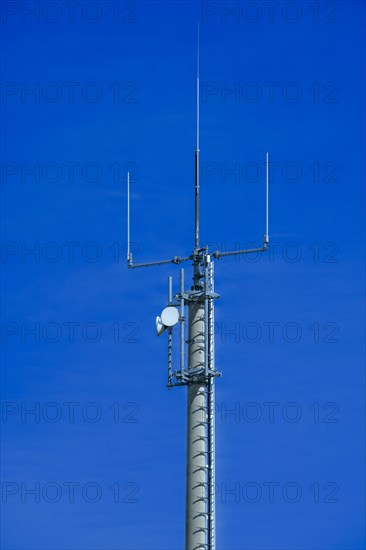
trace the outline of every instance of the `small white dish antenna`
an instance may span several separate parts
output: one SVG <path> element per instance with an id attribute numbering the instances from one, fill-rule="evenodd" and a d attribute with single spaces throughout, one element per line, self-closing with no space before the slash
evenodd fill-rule
<path id="1" fill-rule="evenodd" d="M 162 311 L 161 316 L 156 316 L 156 327 L 157 335 L 160 336 L 166 329 L 174 326 L 179 320 L 179 313 L 176 307 L 168 306 Z"/>
<path id="2" fill-rule="evenodd" d="M 162 321 L 165 326 L 168 327 L 174 326 L 178 321 L 179 319 L 179 313 L 176 307 L 168 306 L 162 311 L 161 318 Z"/>

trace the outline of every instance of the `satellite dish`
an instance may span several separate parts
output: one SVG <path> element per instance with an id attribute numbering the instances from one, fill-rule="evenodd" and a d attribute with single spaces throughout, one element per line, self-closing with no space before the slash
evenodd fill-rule
<path id="1" fill-rule="evenodd" d="M 156 327 L 157 335 L 160 336 L 166 329 L 174 326 L 179 320 L 179 312 L 175 307 L 169 306 L 162 311 L 161 316 L 156 317 Z"/>
<path id="2" fill-rule="evenodd" d="M 163 324 L 167 327 L 169 327 L 173 326 L 178 322 L 179 318 L 179 313 L 178 311 L 175 307 L 169 306 L 162 311 L 161 318 Z"/>

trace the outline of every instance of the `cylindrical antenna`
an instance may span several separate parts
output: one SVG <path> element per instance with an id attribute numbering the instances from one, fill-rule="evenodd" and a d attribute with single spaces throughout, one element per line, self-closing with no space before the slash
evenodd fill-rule
<path id="1" fill-rule="evenodd" d="M 130 172 L 127 172 L 127 260 L 128 264 L 130 264 L 132 260 L 130 249 Z"/>
<path id="2" fill-rule="evenodd" d="M 266 245 L 269 241 L 269 225 L 268 227 L 269 221 L 269 155 L 267 151 L 266 154 L 266 222 L 265 241 Z"/>
<path id="3" fill-rule="evenodd" d="M 169 276 L 168 279 L 168 303 L 171 304 L 173 298 L 172 295 L 172 276 Z"/>
<path id="4" fill-rule="evenodd" d="M 185 335 L 184 300 L 184 269 L 181 269 L 180 272 L 180 371 L 181 379 L 183 382 L 184 372 L 184 355 L 185 339 Z"/>
<path id="5" fill-rule="evenodd" d="M 200 149 L 199 151 L 200 117 L 200 82 L 199 78 L 200 72 L 200 62 L 199 39 L 199 26 L 198 24 L 197 39 L 197 69 L 196 92 L 196 139 L 195 162 L 195 249 L 198 250 L 199 248 L 199 155 Z"/>

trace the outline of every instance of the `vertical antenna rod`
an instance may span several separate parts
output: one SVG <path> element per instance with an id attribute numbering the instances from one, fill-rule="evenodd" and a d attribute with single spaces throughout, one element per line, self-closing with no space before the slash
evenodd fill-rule
<path id="1" fill-rule="evenodd" d="M 131 262 L 130 243 L 130 172 L 127 172 L 127 262 L 129 263 Z"/>
<path id="2" fill-rule="evenodd" d="M 184 376 L 184 359 L 185 337 L 185 318 L 184 313 L 185 313 L 184 290 L 184 271 L 183 267 L 180 271 L 180 318 L 179 316 L 180 324 L 180 372 L 182 380 Z"/>
<path id="3" fill-rule="evenodd" d="M 268 224 L 269 212 L 268 214 L 269 209 L 268 205 L 269 197 L 269 155 L 267 151 L 266 153 L 266 224 L 265 239 L 265 243 L 266 245 L 269 241 L 269 231 Z"/>
<path id="4" fill-rule="evenodd" d="M 198 24 L 197 39 L 197 68 L 196 91 L 196 139 L 195 162 L 195 249 L 198 250 L 199 248 L 199 151 L 200 153 L 199 146 L 200 118 L 200 86 L 199 82 L 200 74 L 200 62 L 199 39 L 199 26 Z"/>

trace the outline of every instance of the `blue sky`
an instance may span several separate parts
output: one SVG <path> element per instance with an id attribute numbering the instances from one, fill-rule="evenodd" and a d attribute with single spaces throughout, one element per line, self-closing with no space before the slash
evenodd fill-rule
<path id="1" fill-rule="evenodd" d="M 126 267 L 126 170 L 132 170 L 132 234 L 136 259 L 147 260 L 189 254 L 193 246 L 193 187 L 194 177 L 196 28 L 201 28 L 201 241 L 223 250 L 261 241 L 264 231 L 264 160 L 267 149 L 271 160 L 270 251 L 267 256 L 216 261 L 216 344 L 217 366 L 224 376 L 217 383 L 217 538 L 219 550 L 359 550 L 365 546 L 364 503 L 364 189 L 365 113 L 364 4 L 360 2 L 280 2 L 270 8 L 266 2 L 106 2 L 67 4 L 60 2 L 3 2 L 2 7 L 2 319 L 2 548 L 8 550 L 179 550 L 184 543 L 185 467 L 185 389 L 166 390 L 166 339 L 155 337 L 155 317 L 166 304 L 166 278 L 172 274 L 177 292 L 179 271 L 175 266 L 129 271 Z M 27 12 L 36 3 L 40 12 Z"/>

